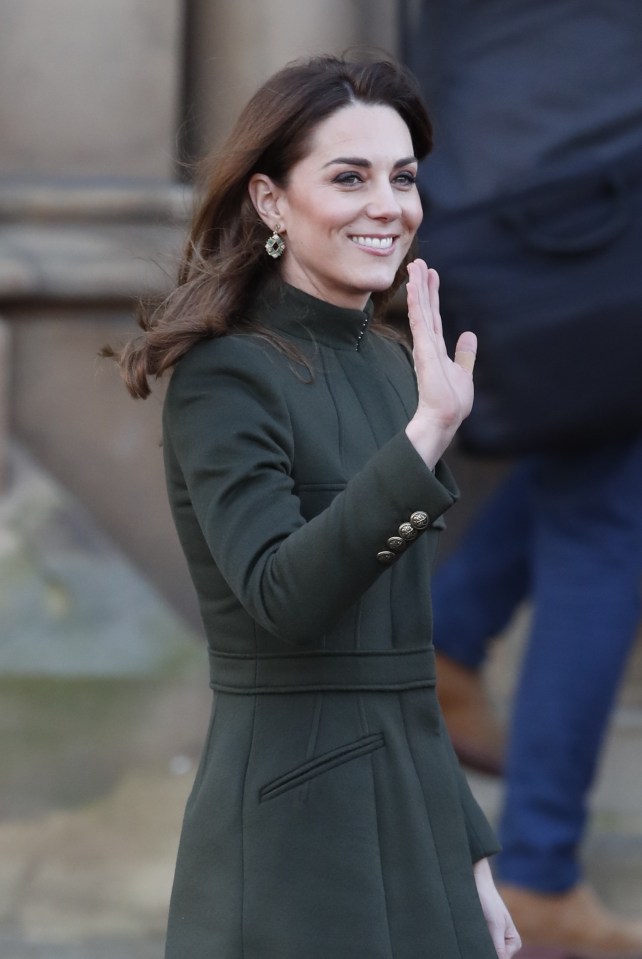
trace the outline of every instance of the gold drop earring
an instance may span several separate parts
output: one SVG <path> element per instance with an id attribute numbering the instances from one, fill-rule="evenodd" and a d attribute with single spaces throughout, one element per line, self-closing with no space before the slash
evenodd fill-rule
<path id="1" fill-rule="evenodd" d="M 283 253 L 285 249 L 285 241 L 280 235 L 281 226 L 278 222 L 274 227 L 274 231 L 265 243 L 265 248 L 269 256 L 275 259 L 279 258 Z"/>

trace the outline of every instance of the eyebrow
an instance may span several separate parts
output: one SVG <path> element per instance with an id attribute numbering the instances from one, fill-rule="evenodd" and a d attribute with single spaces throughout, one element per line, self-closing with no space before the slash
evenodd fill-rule
<path id="1" fill-rule="evenodd" d="M 364 168 L 372 168 L 372 163 L 368 159 L 357 157 L 337 157 L 324 164 L 324 168 L 332 165 L 339 164 Z M 397 161 L 393 164 L 393 168 L 397 169 L 417 162 L 415 155 L 403 158 Z"/>

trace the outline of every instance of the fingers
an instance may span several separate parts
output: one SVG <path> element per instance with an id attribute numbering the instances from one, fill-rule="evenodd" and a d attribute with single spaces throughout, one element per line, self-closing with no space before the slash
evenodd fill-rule
<path id="1" fill-rule="evenodd" d="M 503 909 L 503 915 L 498 916 L 495 920 L 488 923 L 488 928 L 496 951 L 499 959 L 512 959 L 521 948 L 521 939 L 516 929 L 508 912 Z"/>
<path id="2" fill-rule="evenodd" d="M 417 259 L 408 264 L 408 272 L 409 276 L 408 291 L 413 293 L 412 300 L 423 320 L 438 337 L 442 337 L 442 326 L 439 308 L 439 278 L 435 270 L 429 269 L 424 260 Z"/>
<path id="3" fill-rule="evenodd" d="M 518 953 L 522 946 L 521 938 L 509 915 L 504 940 L 504 948 L 506 959 L 510 959 Z"/>
<path id="4" fill-rule="evenodd" d="M 408 314 L 413 341 L 413 351 L 416 365 L 421 362 L 422 358 L 435 354 L 436 350 L 435 338 L 429 299 L 427 276 L 428 271 L 424 261 L 417 260 L 408 265 L 409 280 L 407 286 L 407 292 Z"/>
<path id="5" fill-rule="evenodd" d="M 416 259 L 408 265 L 409 280 L 407 286 L 408 313 L 413 340 L 413 351 L 417 368 L 431 357 L 442 365 L 448 365 L 449 361 L 443 336 L 439 302 L 439 278 L 436 271 L 428 268 L 424 260 Z M 475 363 L 477 348 L 477 338 L 472 332 L 461 334 L 457 342 L 454 359 L 454 363 L 468 374 L 472 375 Z"/>
<path id="6" fill-rule="evenodd" d="M 409 315 L 410 321 L 420 324 L 428 324 L 430 311 L 427 277 L 428 270 L 425 263 L 421 260 L 416 260 L 408 265 L 409 282 L 407 288 Z"/>
<path id="7" fill-rule="evenodd" d="M 440 311 L 439 296 L 439 277 L 437 273 L 434 269 L 429 269 L 427 273 L 429 300 L 432 316 L 433 328 L 438 337 L 442 337 L 443 333 Z"/>
<path id="8" fill-rule="evenodd" d="M 472 375 L 475 363 L 477 350 L 477 337 L 471 332 L 466 332 L 461 334 L 457 342 L 455 350 L 454 361 L 467 372 Z"/>

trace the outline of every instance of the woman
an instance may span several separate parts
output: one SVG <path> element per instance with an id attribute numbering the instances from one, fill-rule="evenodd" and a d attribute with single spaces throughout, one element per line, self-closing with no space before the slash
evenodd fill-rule
<path id="1" fill-rule="evenodd" d="M 512 957 L 520 940 L 492 882 L 487 857 L 497 845 L 457 766 L 441 721 L 436 697 L 428 582 L 442 515 L 458 494 L 441 456 L 471 405 L 475 337 L 465 333 L 451 362 L 442 343 L 436 274 L 410 255 L 422 214 L 415 183 L 417 163 L 431 148 L 430 124 L 413 79 L 391 62 L 355 63 L 320 57 L 279 71 L 250 101 L 212 167 L 184 259 L 179 286 L 139 340 L 119 356 L 129 388 L 137 397 L 149 393 L 148 378 L 174 366 L 164 408 L 164 445 L 168 488 L 175 521 L 197 592 L 207 635 L 215 702 L 203 756 L 186 809 L 170 911 L 166 959 L 387 959 Z M 408 352 L 380 320 L 381 307 L 405 276 L 418 389 Z"/>

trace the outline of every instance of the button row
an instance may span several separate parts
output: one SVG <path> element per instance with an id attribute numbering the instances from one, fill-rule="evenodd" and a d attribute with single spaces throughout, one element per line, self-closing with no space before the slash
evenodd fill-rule
<path id="1" fill-rule="evenodd" d="M 386 549 L 377 553 L 377 560 L 384 565 L 389 565 L 395 561 L 401 553 L 405 551 L 409 543 L 416 539 L 418 535 L 430 525 L 430 519 L 427 513 L 419 510 L 412 513 L 408 521 L 403 523 L 399 526 L 398 533 L 389 537 L 386 543 Z"/>

